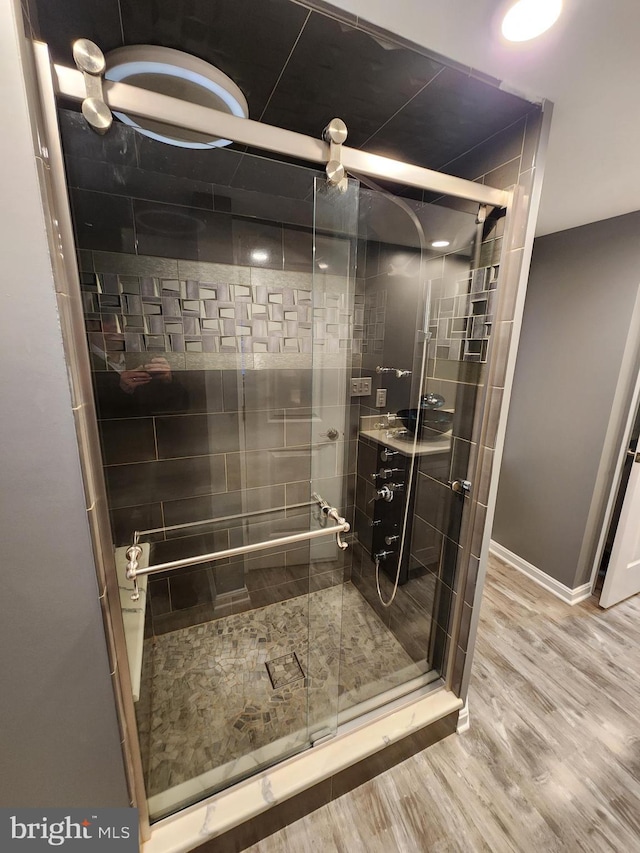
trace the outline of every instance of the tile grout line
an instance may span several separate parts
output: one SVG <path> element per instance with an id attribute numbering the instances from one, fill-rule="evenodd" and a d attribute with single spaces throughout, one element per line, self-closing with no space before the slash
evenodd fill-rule
<path id="1" fill-rule="evenodd" d="M 390 122 L 429 86 L 433 83 L 436 79 L 445 69 L 444 66 L 436 72 L 433 77 L 399 108 L 372 134 L 358 147 L 362 149 Z"/>

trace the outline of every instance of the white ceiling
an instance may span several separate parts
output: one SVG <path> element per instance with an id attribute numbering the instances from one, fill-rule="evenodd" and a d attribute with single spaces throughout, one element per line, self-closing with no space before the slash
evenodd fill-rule
<path id="1" fill-rule="evenodd" d="M 536 100 L 547 98 L 555 103 L 537 234 L 546 234 L 640 209 L 640 0 L 564 0 L 563 15 L 552 30 L 528 44 L 508 45 L 500 40 L 498 22 L 505 3 L 498 0 L 332 0 L 338 6 L 443 55 L 497 77 L 509 88 Z"/>

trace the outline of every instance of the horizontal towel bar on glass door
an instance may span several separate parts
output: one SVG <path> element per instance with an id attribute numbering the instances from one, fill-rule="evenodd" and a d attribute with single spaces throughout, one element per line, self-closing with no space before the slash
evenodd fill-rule
<path id="1" fill-rule="evenodd" d="M 161 533 L 171 532 L 204 526 L 208 524 L 214 524 L 231 521 L 246 520 L 254 517 L 263 516 L 277 512 L 285 512 L 290 510 L 313 506 L 317 503 L 315 500 L 265 509 L 250 511 L 221 517 L 217 517 L 167 526 L 163 526 L 134 532 L 133 545 L 138 545 L 141 537 Z"/>
<path id="2" fill-rule="evenodd" d="M 313 498 L 323 514 L 334 522 L 334 527 L 306 531 L 265 541 L 222 550 L 197 556 L 139 568 L 138 560 L 142 553 L 142 548 L 138 543 L 127 548 L 126 578 L 134 582 L 134 591 L 131 597 L 133 601 L 138 600 L 139 594 L 137 579 L 140 576 L 216 561 L 262 550 L 283 547 L 301 542 L 314 540 L 335 535 L 337 546 L 344 551 L 349 545 L 342 539 L 341 534 L 349 532 L 350 524 L 341 516 L 336 508 L 332 507 L 320 496 L 314 493 Z"/>

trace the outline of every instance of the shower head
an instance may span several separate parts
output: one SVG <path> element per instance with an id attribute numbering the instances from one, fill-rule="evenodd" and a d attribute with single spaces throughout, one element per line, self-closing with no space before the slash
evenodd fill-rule
<path id="1" fill-rule="evenodd" d="M 106 55 L 105 79 L 125 83 L 192 103 L 222 111 L 244 118 L 248 117 L 248 105 L 242 91 L 227 75 L 205 61 L 184 52 L 170 48 L 148 45 L 133 45 L 115 49 Z M 212 137 L 165 123 L 116 112 L 115 116 L 142 134 L 166 143 L 185 148 L 202 149 L 230 145 L 231 140 Z"/>

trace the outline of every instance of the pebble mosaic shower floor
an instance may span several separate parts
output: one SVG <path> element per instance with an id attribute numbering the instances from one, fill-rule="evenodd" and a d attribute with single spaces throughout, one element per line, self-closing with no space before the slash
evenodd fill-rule
<path id="1" fill-rule="evenodd" d="M 145 640 L 141 696 L 136 708 L 148 796 L 154 795 L 218 767 L 227 766 L 223 776 L 230 781 L 236 776 L 232 762 L 282 739 L 289 739 L 292 751 L 308 742 L 308 728 L 319 733 L 335 720 L 337 696 L 340 711 L 416 676 L 422 672 L 350 582 L 346 584 Z M 292 676 L 283 678 L 279 688 L 272 685 L 274 672 L 284 672 L 288 666 Z M 270 677 L 266 662 L 273 662 Z"/>

